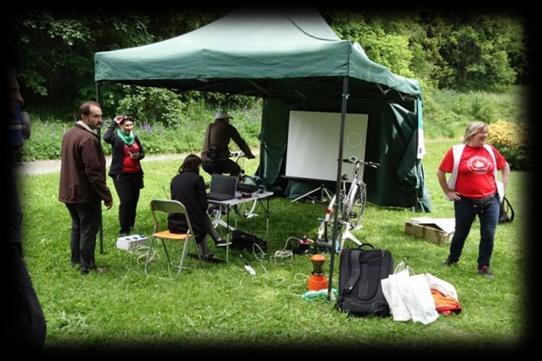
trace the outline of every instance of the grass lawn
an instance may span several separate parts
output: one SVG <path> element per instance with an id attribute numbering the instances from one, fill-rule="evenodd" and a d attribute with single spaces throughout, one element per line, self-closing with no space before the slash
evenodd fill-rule
<path id="1" fill-rule="evenodd" d="M 458 291 L 462 309 L 460 315 L 442 316 L 430 325 L 395 322 L 390 318 L 352 318 L 335 310 L 334 304 L 324 300 L 309 302 L 302 299 L 312 267 L 307 255 L 296 255 L 292 261 L 272 261 L 269 256 L 282 247 L 288 237 L 315 236 L 325 205 L 289 201 L 280 197 L 270 201 L 270 229 L 266 235 L 264 217 L 239 221 L 238 227 L 268 240 L 269 253 L 261 263 L 246 254 L 258 274 L 254 278 L 243 270 L 243 260 L 238 252 L 230 253 L 230 264 L 205 264 L 202 269 L 193 258 L 186 262 L 190 267 L 176 280 L 169 277 L 161 255 L 146 275 L 137 254 L 116 249 L 118 200 L 112 182 L 107 179 L 115 196 L 114 208 L 103 212 L 105 254 L 96 253 L 97 264 L 108 267 L 108 273 L 83 275 L 70 267 L 69 256 L 70 217 L 64 205 L 57 200 L 58 174 L 20 177 L 20 187 L 24 208 L 24 243 L 26 260 L 47 321 L 46 351 L 59 350 L 161 349 L 168 347 L 183 351 L 195 349 L 216 350 L 226 347 L 254 346 L 281 351 L 299 347 L 317 349 L 330 346 L 366 349 L 371 347 L 406 348 L 489 347 L 519 347 L 526 331 L 525 262 L 527 251 L 527 210 L 526 173 L 512 172 L 508 195 L 517 213 L 514 223 L 498 226 L 492 264 L 496 279 L 489 280 L 476 275 L 479 234 L 479 224 L 475 223 L 466 244 L 459 267 L 445 268 L 441 264 L 448 254 L 448 247 L 413 238 L 404 233 L 404 224 L 409 218 L 423 215 L 400 209 L 391 209 L 368 205 L 363 229 L 355 235 L 377 247 L 390 250 L 396 263 L 403 260 L 417 273 L 428 272 L 453 284 Z M 152 230 L 149 201 L 154 198 L 162 198 L 180 164 L 180 160 L 144 162 L 145 184 L 138 207 L 136 231 L 148 235 Z M 453 208 L 440 191 L 435 173 L 443 154 L 455 140 L 428 141 L 424 164 L 428 189 L 432 199 L 433 212 L 426 216 L 453 218 Z M 256 160 L 246 161 L 245 168 L 252 171 L 257 167 Z M 338 256 L 332 283 L 336 287 L 338 279 Z M 215 250 L 216 256 L 223 257 L 225 251 Z M 324 269 L 329 273 L 329 254 Z"/>

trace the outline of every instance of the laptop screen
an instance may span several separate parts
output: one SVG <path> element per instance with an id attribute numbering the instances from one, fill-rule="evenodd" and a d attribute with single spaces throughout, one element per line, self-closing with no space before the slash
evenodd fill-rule
<path id="1" fill-rule="evenodd" d="M 213 193 L 226 194 L 235 197 L 238 177 L 234 176 L 228 176 L 216 174 L 213 174 L 211 179 L 210 192 Z"/>

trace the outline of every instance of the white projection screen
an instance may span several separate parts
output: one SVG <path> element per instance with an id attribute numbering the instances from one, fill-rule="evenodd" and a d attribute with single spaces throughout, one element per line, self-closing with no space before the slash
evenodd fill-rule
<path id="1" fill-rule="evenodd" d="M 285 176 L 287 177 L 331 181 L 336 181 L 337 173 L 337 161 L 339 150 L 339 137 L 341 113 L 296 111 L 290 111 L 289 122 L 288 143 Z M 348 158 L 352 155 L 364 160 L 367 131 L 368 114 L 358 114 L 346 113 L 343 149 L 343 158 Z M 353 165 L 343 162 L 342 173 L 347 175 L 350 181 L 352 178 Z"/>

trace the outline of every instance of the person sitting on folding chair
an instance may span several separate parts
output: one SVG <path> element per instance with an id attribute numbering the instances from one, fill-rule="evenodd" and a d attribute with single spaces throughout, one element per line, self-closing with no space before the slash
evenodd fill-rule
<path id="1" fill-rule="evenodd" d="M 215 256 L 208 249 L 206 237 L 209 235 L 213 238 L 216 246 L 226 246 L 227 242 L 223 239 L 219 235 L 212 226 L 212 222 L 207 213 L 208 204 L 203 177 L 199 175 L 200 166 L 202 162 L 200 157 L 194 154 L 190 154 L 184 160 L 177 175 L 171 181 L 170 187 L 171 195 L 171 199 L 179 201 L 185 206 L 190 218 L 197 242 L 203 259 L 211 262 Z M 188 226 L 184 215 L 178 214 L 170 214 L 168 217 L 168 228 L 171 233 L 186 233 Z"/>

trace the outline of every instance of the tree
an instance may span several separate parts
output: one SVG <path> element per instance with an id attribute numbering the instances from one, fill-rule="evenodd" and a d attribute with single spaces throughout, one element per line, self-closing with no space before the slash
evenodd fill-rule
<path id="1" fill-rule="evenodd" d="M 148 19 L 141 15 L 101 16 L 94 14 L 90 16 L 79 16 L 75 13 L 58 15 L 48 11 L 33 11 L 18 14 L 12 18 L 13 39 L 18 61 L 17 66 L 27 90 L 27 97 L 34 97 L 34 101 L 39 102 L 40 98 L 70 106 L 83 100 L 91 99 L 95 93 L 94 78 L 94 52 L 143 44 L 153 41 L 154 36 L 147 32 Z"/>

